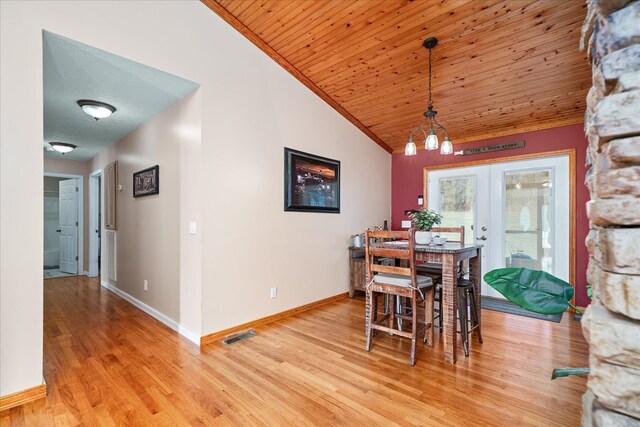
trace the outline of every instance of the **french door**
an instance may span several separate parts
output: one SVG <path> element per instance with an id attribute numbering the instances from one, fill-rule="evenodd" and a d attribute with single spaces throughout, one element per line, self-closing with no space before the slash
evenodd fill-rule
<path id="1" fill-rule="evenodd" d="M 569 282 L 569 156 L 560 156 L 531 160 L 497 163 L 486 165 L 430 171 L 428 175 L 428 206 L 443 215 L 442 226 L 465 226 L 465 243 L 483 243 L 482 268 L 483 274 L 493 269 L 507 267 L 525 267 L 548 272 Z M 482 295 L 501 298 L 500 294 L 483 282 L 481 288 Z"/>

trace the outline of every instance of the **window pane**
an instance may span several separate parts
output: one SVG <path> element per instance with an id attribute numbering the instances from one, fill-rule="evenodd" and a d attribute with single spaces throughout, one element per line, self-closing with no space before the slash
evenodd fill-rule
<path id="1" fill-rule="evenodd" d="M 474 223 L 475 191 L 475 180 L 472 176 L 462 178 L 440 179 L 440 213 L 443 217 L 442 224 L 443 227 L 460 227 L 461 225 L 465 227 L 465 243 L 473 243 L 474 241 L 472 228 Z"/>
<path id="2" fill-rule="evenodd" d="M 505 250 L 505 267 L 524 267 L 553 273 L 553 247 L 552 218 L 550 206 L 551 200 L 551 171 L 547 170 L 505 173 L 505 201 L 504 208 L 505 234 L 504 238 Z"/>

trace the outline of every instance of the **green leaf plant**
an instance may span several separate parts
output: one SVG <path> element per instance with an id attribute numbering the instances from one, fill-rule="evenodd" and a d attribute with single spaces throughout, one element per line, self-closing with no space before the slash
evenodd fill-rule
<path id="1" fill-rule="evenodd" d="M 413 212 L 409 215 L 415 228 L 420 231 L 430 231 L 434 225 L 441 223 L 443 217 L 439 214 L 434 211 L 427 208 L 423 208 L 423 209 Z"/>
<path id="2" fill-rule="evenodd" d="M 526 310 L 541 314 L 557 314 L 562 313 L 571 307 L 580 314 L 585 313 L 570 302 L 574 294 L 574 289 L 570 284 L 546 272 L 524 268 L 503 268 L 493 270 L 484 275 L 484 279 L 488 284 L 499 292 L 506 298 Z"/>
<path id="3" fill-rule="evenodd" d="M 573 305 L 570 301 L 574 295 L 574 289 L 570 284 L 546 272 L 524 268 L 503 268 L 490 271 L 484 275 L 484 281 L 502 294 L 505 298 L 526 310 L 541 314 L 557 314 L 565 312 L 571 306 L 578 314 L 585 314 L 582 310 Z M 574 375 L 579 376 L 589 372 L 589 368 L 555 368 L 552 373 L 552 379 Z"/>

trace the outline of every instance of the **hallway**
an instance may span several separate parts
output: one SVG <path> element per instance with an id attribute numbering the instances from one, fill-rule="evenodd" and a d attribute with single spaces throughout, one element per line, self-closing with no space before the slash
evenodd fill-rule
<path id="1" fill-rule="evenodd" d="M 483 346 L 473 340 L 470 358 L 460 358 L 456 366 L 443 363 L 441 341 L 433 348 L 418 346 L 416 367 L 408 366 L 408 341 L 382 334 L 375 341 L 371 354 L 364 351 L 364 303 L 361 299 L 343 300 L 258 329 L 256 337 L 228 346 L 213 344 L 201 350 L 180 335 L 100 286 L 97 279 L 80 276 L 45 281 L 44 368 L 48 398 L 1 413 L 0 425 L 220 425 L 413 425 L 579 425 L 581 396 L 587 386 L 584 378 L 549 379 L 553 367 L 587 365 L 587 348 L 578 323 L 566 318 L 559 324 L 484 310 Z"/>

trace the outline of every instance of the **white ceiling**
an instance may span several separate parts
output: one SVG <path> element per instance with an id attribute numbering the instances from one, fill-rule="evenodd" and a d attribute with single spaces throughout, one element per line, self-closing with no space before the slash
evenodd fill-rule
<path id="1" fill-rule="evenodd" d="M 43 30 L 44 104 L 44 144 L 54 141 L 70 143 L 79 146 L 73 152 L 64 155 L 64 159 L 79 160 L 88 160 L 108 146 L 116 142 L 158 113 L 196 89 L 199 85 L 193 82 Z M 76 102 L 81 99 L 89 99 L 112 104 L 117 110 L 112 116 L 97 121 L 82 111 Z M 44 150 L 45 156 L 62 158 L 61 154 Z"/>

